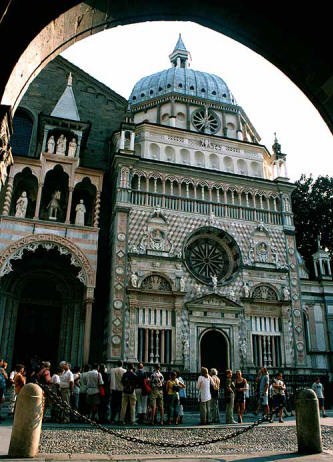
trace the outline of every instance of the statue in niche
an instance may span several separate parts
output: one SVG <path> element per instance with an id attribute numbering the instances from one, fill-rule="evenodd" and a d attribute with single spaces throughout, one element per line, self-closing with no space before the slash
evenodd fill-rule
<path id="1" fill-rule="evenodd" d="M 57 141 L 56 154 L 65 155 L 66 149 L 67 140 L 66 139 L 64 135 L 65 134 L 61 134 L 58 139 Z"/>
<path id="2" fill-rule="evenodd" d="M 180 289 L 181 292 L 185 292 L 185 278 L 182 276 L 180 279 L 179 283 Z"/>
<path id="3" fill-rule="evenodd" d="M 24 218 L 25 218 L 27 209 L 28 201 L 27 195 L 26 191 L 23 191 L 18 199 L 16 203 L 16 206 L 15 217 Z"/>
<path id="4" fill-rule="evenodd" d="M 48 141 L 47 145 L 48 153 L 52 154 L 54 153 L 55 145 L 55 140 L 53 135 L 51 135 L 48 140 Z"/>
<path id="5" fill-rule="evenodd" d="M 247 282 L 244 282 L 243 289 L 243 294 L 245 298 L 249 298 L 250 296 L 250 290 L 249 286 Z"/>
<path id="6" fill-rule="evenodd" d="M 282 290 L 283 298 L 283 300 L 290 300 L 290 289 L 289 291 L 288 287 L 284 286 Z"/>
<path id="7" fill-rule="evenodd" d="M 58 218 L 58 214 L 61 209 L 60 201 L 61 193 L 58 189 L 52 195 L 51 201 L 49 203 L 47 207 L 48 213 L 49 213 L 48 218 L 52 220 L 56 220 Z"/>
<path id="8" fill-rule="evenodd" d="M 132 287 L 137 288 L 138 286 L 138 277 L 137 273 L 133 272 L 131 275 L 131 283 Z"/>
<path id="9" fill-rule="evenodd" d="M 75 138 L 73 137 L 71 141 L 69 142 L 68 151 L 68 157 L 74 158 L 76 153 L 77 147 L 77 143 Z"/>
<path id="10" fill-rule="evenodd" d="M 75 224 L 77 225 L 84 226 L 85 222 L 84 224 L 85 219 L 86 207 L 85 207 L 83 199 L 80 199 L 79 203 L 76 206 L 75 210 L 76 214 L 75 219 Z"/>
<path id="11" fill-rule="evenodd" d="M 163 232 L 159 229 L 155 229 L 151 231 L 152 245 L 152 249 L 155 250 L 160 251 L 158 250 L 163 251 L 165 246 L 165 237 Z"/>
<path id="12" fill-rule="evenodd" d="M 257 246 L 256 252 L 257 254 L 257 260 L 264 263 L 267 262 L 268 256 L 268 247 L 266 243 L 264 242 L 260 242 Z"/>
<path id="13" fill-rule="evenodd" d="M 216 291 L 217 287 L 218 280 L 216 275 L 211 275 L 211 278 L 214 291 L 215 289 Z"/>

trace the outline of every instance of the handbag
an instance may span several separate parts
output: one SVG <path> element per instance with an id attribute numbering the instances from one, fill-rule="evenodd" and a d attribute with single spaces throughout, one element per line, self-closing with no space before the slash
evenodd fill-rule
<path id="1" fill-rule="evenodd" d="M 142 391 L 144 395 L 148 395 L 149 394 L 152 392 L 152 388 L 150 382 L 148 378 L 144 378 L 143 380 Z"/>
<path id="2" fill-rule="evenodd" d="M 105 390 L 104 385 L 101 385 L 100 383 L 99 388 L 100 396 L 105 397 Z"/>

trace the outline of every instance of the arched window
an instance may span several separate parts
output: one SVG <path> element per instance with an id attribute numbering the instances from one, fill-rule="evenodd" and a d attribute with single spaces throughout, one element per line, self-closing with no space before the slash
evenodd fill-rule
<path id="1" fill-rule="evenodd" d="M 14 155 L 28 156 L 33 126 L 33 119 L 31 114 L 27 111 L 19 108 L 16 112 L 13 119 L 13 134 L 11 138 L 11 144 Z"/>

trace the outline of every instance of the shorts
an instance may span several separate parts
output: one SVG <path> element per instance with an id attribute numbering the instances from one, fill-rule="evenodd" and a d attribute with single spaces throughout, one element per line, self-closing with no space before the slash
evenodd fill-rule
<path id="1" fill-rule="evenodd" d="M 267 394 L 263 395 L 260 398 L 260 402 L 262 406 L 267 406 L 268 404 L 268 394 L 266 395 Z"/>
<path id="2" fill-rule="evenodd" d="M 163 390 L 161 389 L 153 389 L 150 396 L 150 403 L 153 407 L 157 403 L 158 406 L 163 406 Z"/>
<path id="3" fill-rule="evenodd" d="M 283 408 L 286 404 L 286 400 L 285 396 L 280 394 L 275 394 L 277 395 L 273 395 L 273 405 L 274 409 L 279 408 L 279 409 Z"/>
<path id="4" fill-rule="evenodd" d="M 324 398 L 318 398 L 319 405 L 320 407 L 324 407 Z"/>

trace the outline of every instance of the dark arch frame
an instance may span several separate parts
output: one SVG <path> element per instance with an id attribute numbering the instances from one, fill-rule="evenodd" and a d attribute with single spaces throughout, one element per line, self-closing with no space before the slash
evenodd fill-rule
<path id="1" fill-rule="evenodd" d="M 26 48 L 39 48 L 35 62 L 30 67 L 22 65 L 16 75 L 15 84 L 11 85 L 10 100 L 3 102 L 16 107 L 20 98 L 20 94 L 43 67 L 59 53 L 76 41 L 107 28 L 139 22 L 159 20 L 177 20 L 192 21 L 227 35 L 255 51 L 267 59 L 281 70 L 303 91 L 316 107 L 333 132 L 333 91 L 331 82 L 333 77 L 332 66 L 323 44 L 330 43 L 331 18 L 320 5 L 316 8 L 302 8 L 302 21 L 299 20 L 299 8 L 288 9 L 288 15 L 282 2 L 272 15 L 269 5 L 259 1 L 251 2 L 216 2 L 216 0 L 207 0 L 204 4 L 197 0 L 185 0 L 180 3 L 176 0 L 163 3 L 150 0 L 139 0 L 127 4 L 125 9 L 122 2 L 105 0 L 60 0 L 50 5 L 44 6 L 37 2 L 13 0 L 0 8 L 0 32 L 3 37 L 11 36 L 12 30 L 20 30 L 14 41 L 7 43 L 3 49 L 7 55 L 1 56 L 2 70 L 0 77 L 0 95 L 2 95 L 13 69 Z M 54 46 L 48 50 L 46 36 L 51 34 L 51 26 L 62 30 Z M 44 27 L 43 35 L 39 35 Z M 35 39 L 34 45 L 30 43 Z"/>
<path id="2" fill-rule="evenodd" d="M 231 359 L 231 347 L 230 340 L 226 334 L 222 329 L 216 328 L 210 328 L 203 331 L 200 336 L 199 341 L 199 348 L 198 355 L 199 359 L 200 367 L 208 367 L 208 369 L 213 367 L 217 369 L 219 373 L 224 373 L 226 369 L 230 367 Z M 215 364 L 215 362 L 207 364 L 203 364 L 203 346 L 204 348 L 203 342 L 210 336 L 216 337 L 218 336 L 224 341 L 225 347 L 225 355 L 224 360 L 220 360 L 220 364 Z M 220 347 L 215 349 L 217 356 L 221 357 L 221 351 Z"/>

